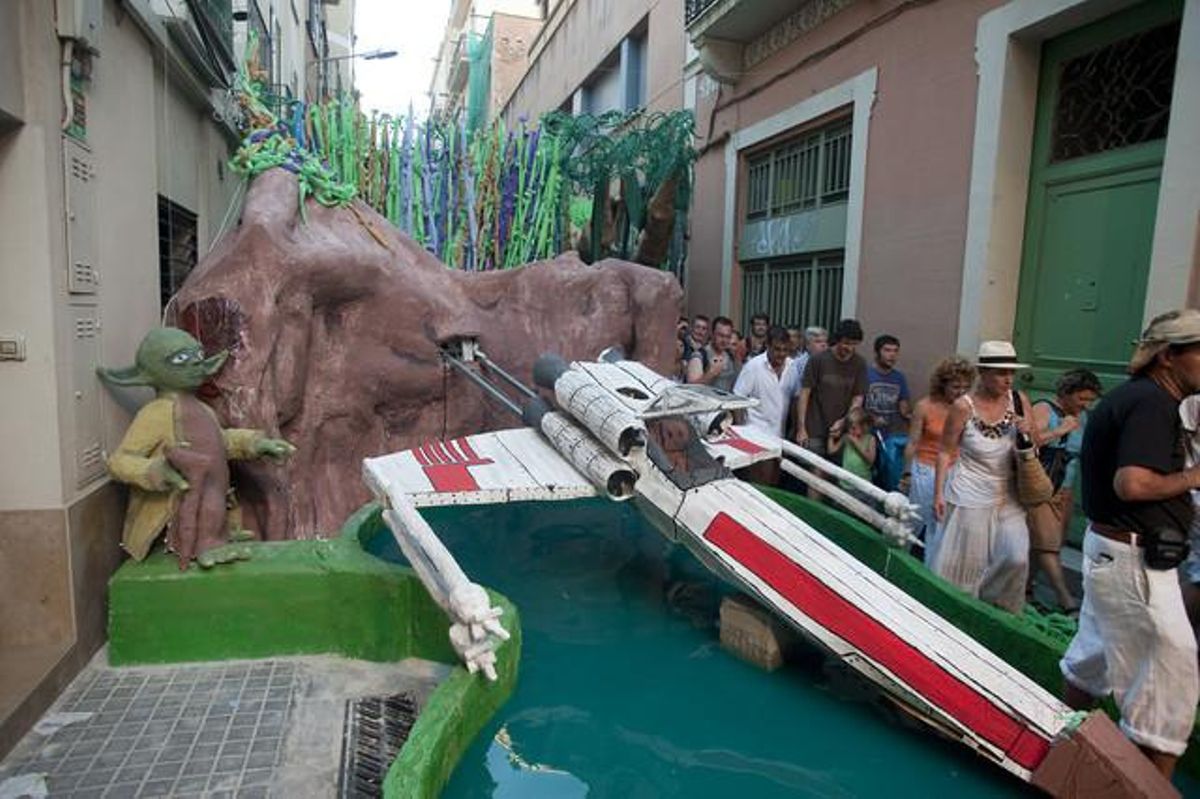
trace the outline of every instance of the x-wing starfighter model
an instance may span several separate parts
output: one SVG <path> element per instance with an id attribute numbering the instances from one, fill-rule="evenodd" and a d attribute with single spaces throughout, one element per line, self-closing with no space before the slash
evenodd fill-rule
<path id="1" fill-rule="evenodd" d="M 687 547 L 706 566 L 884 691 L 911 714 L 1027 781 L 1079 719 L 1063 703 L 1010 665 L 731 472 L 763 460 L 780 458 L 782 467 L 899 542 L 911 537 L 914 510 L 900 494 L 889 494 L 775 436 L 731 423 L 732 415 L 757 401 L 706 387 L 674 384 L 641 364 L 608 352 L 595 362 L 567 362 L 546 355 L 534 366 L 534 384 L 553 395 L 556 408 L 493 362 L 469 339 L 445 351 L 447 364 L 524 420 L 525 427 L 426 443 L 413 449 L 364 461 L 364 479 L 385 507 L 384 516 L 406 557 L 452 621 L 450 639 L 469 669 L 494 678 L 495 650 L 508 636 L 484 590 L 467 578 L 416 509 L 425 506 L 561 500 L 592 496 L 634 502 L 666 537 Z"/>

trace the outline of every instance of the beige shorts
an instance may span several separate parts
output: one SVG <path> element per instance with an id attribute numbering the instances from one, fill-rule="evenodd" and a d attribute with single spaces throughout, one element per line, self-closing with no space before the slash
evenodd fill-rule
<path id="1" fill-rule="evenodd" d="M 1135 743 L 1166 754 L 1182 755 L 1193 727 L 1200 690 L 1196 641 L 1185 611 L 1176 570 L 1156 570 L 1145 567 L 1141 548 L 1104 538 L 1089 529 L 1084 539 L 1084 595 L 1078 630 L 1059 666 L 1068 682 L 1098 698 L 1111 693 L 1121 711 L 1121 730 Z"/>

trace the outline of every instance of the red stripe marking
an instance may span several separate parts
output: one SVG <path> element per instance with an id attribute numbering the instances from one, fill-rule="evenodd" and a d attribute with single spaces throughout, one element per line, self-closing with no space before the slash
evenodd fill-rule
<path id="1" fill-rule="evenodd" d="M 480 459 L 470 444 L 466 437 L 456 440 L 460 449 L 470 461 L 479 461 Z"/>
<path id="2" fill-rule="evenodd" d="M 755 443 L 741 436 L 735 431 L 730 429 L 725 437 L 717 443 L 728 446 L 751 455 L 766 451 L 766 448 L 762 447 Z"/>
<path id="3" fill-rule="evenodd" d="M 437 493 L 441 493 L 474 491 L 479 489 L 479 485 L 466 466 L 461 464 L 440 464 L 424 467 L 424 471 Z"/>
<path id="4" fill-rule="evenodd" d="M 1014 762 L 1031 771 L 1042 761 L 1049 749 L 1049 742 L 1001 709 L 973 688 L 948 672 L 895 633 L 854 605 L 722 511 L 708 525 L 704 537 L 746 567 L 818 624 L 854 646 L 898 677 L 918 694 L 1004 752 Z"/>
<path id="5" fill-rule="evenodd" d="M 479 458 L 465 443 L 465 439 L 459 439 L 458 444 L 462 452 L 451 442 L 428 441 L 413 451 L 427 478 L 437 493 L 466 492 L 480 490 L 478 483 L 469 470 L 469 466 L 479 466 L 492 464 L 493 460 L 489 458 Z"/>

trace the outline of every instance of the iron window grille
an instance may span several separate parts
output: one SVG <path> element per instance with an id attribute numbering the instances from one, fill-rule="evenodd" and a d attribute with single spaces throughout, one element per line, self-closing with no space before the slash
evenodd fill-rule
<path id="1" fill-rule="evenodd" d="M 179 289 L 198 261 L 198 243 L 197 214 L 159 194 L 158 205 L 159 267 L 160 283 L 160 305 L 163 310 L 171 298 Z"/>
<path id="2" fill-rule="evenodd" d="M 748 160 L 746 219 L 752 220 L 775 217 L 847 201 L 849 188 L 851 149 L 851 121 L 846 119 L 804 134 Z"/>
<path id="3" fill-rule="evenodd" d="M 755 313 L 766 312 L 774 322 L 785 325 L 792 324 L 804 327 L 814 325 L 832 329 L 841 315 L 844 252 L 839 250 L 822 253 L 747 263 L 742 265 L 742 320 L 749 320 Z"/>

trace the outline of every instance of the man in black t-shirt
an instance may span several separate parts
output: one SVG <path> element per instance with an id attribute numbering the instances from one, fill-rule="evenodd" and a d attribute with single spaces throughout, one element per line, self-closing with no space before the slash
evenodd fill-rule
<path id="1" fill-rule="evenodd" d="M 1176 567 L 1152 568 L 1147 562 L 1147 540 L 1168 530 L 1185 537 L 1194 513 L 1189 491 L 1200 486 L 1200 468 L 1185 468 L 1183 438 L 1178 410 L 1182 398 L 1200 390 L 1200 311 L 1190 309 L 1157 316 L 1143 334 L 1129 366 L 1132 379 L 1107 394 L 1091 414 L 1085 433 L 1080 460 L 1083 506 L 1090 523 L 1084 541 L 1084 599 L 1077 633 L 1060 664 L 1066 682 L 1067 702 L 1074 707 L 1088 707 L 1095 699 L 1111 692 L 1121 711 L 1121 729 L 1169 777 L 1191 734 L 1200 692 L 1196 640 L 1184 610 Z"/>

